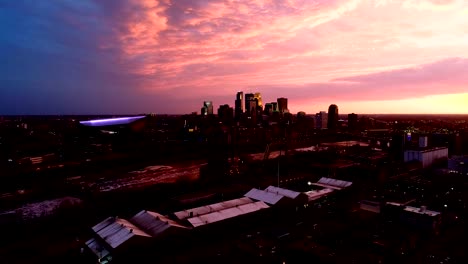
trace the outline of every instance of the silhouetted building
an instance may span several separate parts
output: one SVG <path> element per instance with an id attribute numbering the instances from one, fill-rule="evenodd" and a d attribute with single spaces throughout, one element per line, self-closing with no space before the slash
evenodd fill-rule
<path id="1" fill-rule="evenodd" d="M 272 108 L 273 108 L 273 112 L 279 112 L 278 105 L 278 103 L 276 102 L 271 102 Z"/>
<path id="2" fill-rule="evenodd" d="M 243 92 L 238 92 L 236 96 L 235 105 L 235 115 L 238 120 L 242 115 L 244 112 L 244 96 Z"/>
<path id="3" fill-rule="evenodd" d="M 255 114 L 256 112 L 257 106 L 257 102 L 254 94 L 250 93 L 249 94 L 245 94 L 245 112 L 250 116 Z"/>
<path id="4" fill-rule="evenodd" d="M 214 111 L 213 113 L 213 106 L 212 101 L 204 101 L 203 107 L 201 109 L 201 115 L 213 115 Z"/>
<path id="5" fill-rule="evenodd" d="M 322 112 L 317 113 L 315 119 L 315 124 L 317 129 L 323 129 L 327 128 L 328 116 L 328 114 L 324 111 L 320 111 Z"/>
<path id="6" fill-rule="evenodd" d="M 273 105 L 270 103 L 266 103 L 265 106 L 264 110 L 264 114 L 269 115 L 271 115 L 273 112 Z"/>
<path id="7" fill-rule="evenodd" d="M 258 93 L 258 92 L 254 94 L 254 98 L 256 99 L 257 103 L 257 107 L 263 108 L 263 104 L 262 100 L 261 93 Z"/>
<path id="8" fill-rule="evenodd" d="M 218 116 L 221 121 L 225 124 L 230 124 L 232 121 L 234 116 L 234 112 L 233 108 L 229 107 L 228 103 L 224 105 L 221 105 L 218 109 Z"/>
<path id="9" fill-rule="evenodd" d="M 353 113 L 349 114 L 348 115 L 348 126 L 349 130 L 353 131 L 357 130 L 358 126 L 358 115 Z"/>
<path id="10" fill-rule="evenodd" d="M 304 119 L 306 117 L 306 113 L 302 111 L 301 111 L 297 113 L 297 118 L 300 119 Z"/>
<path id="11" fill-rule="evenodd" d="M 327 125 L 328 129 L 336 129 L 338 126 L 338 109 L 337 105 L 333 104 L 329 106 L 328 111 L 328 123 Z"/>
<path id="12" fill-rule="evenodd" d="M 286 112 L 287 114 L 288 110 L 288 99 L 286 98 L 279 98 L 277 99 L 278 105 L 278 109 L 280 113 L 284 113 Z"/>

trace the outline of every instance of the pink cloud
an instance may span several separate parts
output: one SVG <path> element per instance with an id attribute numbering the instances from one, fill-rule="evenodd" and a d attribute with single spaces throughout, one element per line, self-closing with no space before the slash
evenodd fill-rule
<path id="1" fill-rule="evenodd" d="M 135 87 L 147 95 L 178 93 L 178 97 L 192 100 L 202 97 L 225 98 L 239 90 L 258 90 L 273 97 L 288 96 L 302 102 L 319 98 L 337 98 L 341 100 L 370 100 L 415 98 L 427 95 L 463 92 L 468 82 L 466 74 L 468 53 L 468 38 L 466 34 L 468 4 L 463 1 L 413 0 L 398 1 L 384 0 L 326 0 L 312 1 L 300 0 L 278 1 L 269 0 L 243 1 L 217 0 L 210 1 L 168 0 L 164 1 L 132 0 L 113 4 L 107 22 L 116 34 L 100 40 L 102 47 L 120 49 L 119 63 L 140 82 Z"/>

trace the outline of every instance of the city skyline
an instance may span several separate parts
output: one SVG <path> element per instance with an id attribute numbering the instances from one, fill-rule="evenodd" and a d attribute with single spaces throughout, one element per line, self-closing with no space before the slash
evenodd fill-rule
<path id="1" fill-rule="evenodd" d="M 226 104 L 234 106 L 236 92 L 261 93 L 263 102 L 272 102 L 283 96 L 288 98 L 291 113 L 302 111 L 311 114 L 327 109 L 330 104 L 338 104 L 341 113 L 376 114 L 394 113 L 435 114 L 467 114 L 468 60 L 468 20 L 468 3 L 460 0 L 416 0 L 394 1 L 389 0 L 313 1 L 255 1 L 247 3 L 228 1 L 205 1 L 199 4 L 188 1 L 156 1 L 142 0 L 105 2 L 88 0 L 77 2 L 45 2 L 13 1 L 0 4 L 0 17 L 2 32 L 0 36 L 0 55 L 5 62 L 0 67 L 0 114 L 132 114 L 153 112 L 159 114 L 185 114 L 200 110 L 200 102 L 212 101 L 215 107 Z"/>

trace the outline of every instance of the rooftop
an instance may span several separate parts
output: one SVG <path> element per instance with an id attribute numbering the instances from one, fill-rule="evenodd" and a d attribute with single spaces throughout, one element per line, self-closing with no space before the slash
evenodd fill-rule
<path id="1" fill-rule="evenodd" d="M 282 195 L 283 196 L 293 199 L 295 199 L 301 195 L 301 193 L 299 192 L 294 191 L 286 189 L 273 186 L 269 186 L 269 187 L 265 189 L 265 191 Z"/>
<path id="2" fill-rule="evenodd" d="M 424 148 L 410 149 L 405 150 L 405 152 L 410 151 L 423 152 L 421 153 L 431 152 L 439 150 L 448 150 L 448 148 L 446 147 L 428 147 Z"/>
<path id="3" fill-rule="evenodd" d="M 351 186 L 352 184 L 352 182 L 345 181 L 333 179 L 331 178 L 322 177 L 317 183 L 311 183 L 314 185 L 320 186 L 337 190 L 340 190 Z"/>
<path id="4" fill-rule="evenodd" d="M 335 190 L 328 188 L 323 188 L 325 189 L 318 190 L 314 190 L 304 193 L 308 196 L 308 200 L 309 202 L 320 198 L 329 194 Z"/>
<path id="5" fill-rule="evenodd" d="M 185 229 L 186 227 L 158 213 L 144 210 L 141 211 L 130 219 L 131 222 L 139 226 L 143 230 L 149 234 L 154 237 L 162 233 L 166 230 L 172 227 L 181 228 Z"/>
<path id="6" fill-rule="evenodd" d="M 87 247 L 97 256 L 101 259 L 102 259 L 109 255 L 110 254 L 109 250 L 108 250 L 95 239 L 93 238 L 86 242 Z"/>
<path id="7" fill-rule="evenodd" d="M 124 219 L 112 217 L 109 217 L 92 228 L 95 233 L 101 238 L 112 248 L 116 248 L 131 238 L 135 236 L 149 237 L 151 236 L 133 224 L 128 221 Z"/>
<path id="8" fill-rule="evenodd" d="M 254 202 L 246 204 L 239 205 L 234 207 L 225 209 L 207 214 L 201 215 L 196 217 L 188 218 L 188 220 L 192 226 L 197 227 L 228 219 L 242 215 L 254 212 L 264 209 L 269 208 L 269 206 L 260 200 L 259 202 Z"/>
<path id="9" fill-rule="evenodd" d="M 255 200 L 262 201 L 268 204 L 273 205 L 277 204 L 279 201 L 285 198 L 290 199 L 280 194 L 266 191 L 254 188 L 244 195 L 247 197 Z"/>
<path id="10" fill-rule="evenodd" d="M 252 203 L 253 202 L 250 198 L 246 197 L 241 198 L 222 202 L 204 206 L 199 207 L 185 210 L 177 212 L 174 213 L 176 217 L 180 220 L 182 220 L 195 216 L 203 215 L 214 212 L 229 208 L 235 207 L 240 205 Z"/>
<path id="11" fill-rule="evenodd" d="M 410 206 L 406 206 L 404 209 L 404 211 L 415 213 L 423 215 L 427 215 L 433 217 L 440 215 L 440 212 L 428 210 L 424 208 L 419 208 Z"/>

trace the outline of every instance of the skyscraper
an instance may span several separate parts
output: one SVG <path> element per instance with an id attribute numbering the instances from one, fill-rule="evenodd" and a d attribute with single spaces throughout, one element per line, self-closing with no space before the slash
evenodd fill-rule
<path id="1" fill-rule="evenodd" d="M 338 109 L 337 105 L 333 104 L 329 106 L 328 111 L 328 129 L 336 129 L 338 125 L 338 119 L 339 121 L 338 113 Z"/>
<path id="2" fill-rule="evenodd" d="M 348 129 L 352 131 L 355 131 L 357 129 L 358 121 L 358 115 L 353 113 L 349 114 L 348 115 Z"/>
<path id="3" fill-rule="evenodd" d="M 272 107 L 272 111 L 275 112 L 279 112 L 278 105 L 278 103 L 277 102 L 273 102 L 271 103 Z"/>
<path id="4" fill-rule="evenodd" d="M 223 105 L 220 105 L 218 109 L 218 116 L 219 120 L 223 122 L 225 124 L 231 124 L 231 121 L 232 123 L 234 113 L 233 108 L 232 108 L 227 104 Z"/>
<path id="5" fill-rule="evenodd" d="M 316 114 L 315 121 L 315 125 L 317 129 L 323 129 L 327 128 L 328 118 L 328 114 L 324 111 L 320 111 L 320 112 Z"/>
<path id="6" fill-rule="evenodd" d="M 204 104 L 202 110 L 202 116 L 203 114 L 203 109 L 205 109 L 205 114 L 203 115 L 213 115 L 213 106 L 212 101 L 204 101 Z"/>
<path id="7" fill-rule="evenodd" d="M 244 112 L 244 96 L 243 92 L 238 92 L 236 96 L 235 105 L 235 115 L 238 120 Z"/>
<path id="8" fill-rule="evenodd" d="M 264 110 L 264 114 L 269 115 L 271 115 L 273 112 L 273 107 L 272 103 L 266 103 L 265 106 Z"/>
<path id="9" fill-rule="evenodd" d="M 245 111 L 248 115 L 252 115 L 256 113 L 257 107 L 257 101 L 254 94 L 250 93 L 246 94 L 245 95 Z"/>
<path id="10" fill-rule="evenodd" d="M 255 99 L 257 100 L 257 106 L 262 108 L 263 110 L 263 105 L 262 100 L 261 93 L 258 93 L 258 92 L 254 94 Z"/>
<path id="11" fill-rule="evenodd" d="M 279 98 L 277 99 L 278 105 L 278 109 L 280 113 L 283 113 L 288 112 L 288 99 L 286 98 Z"/>

